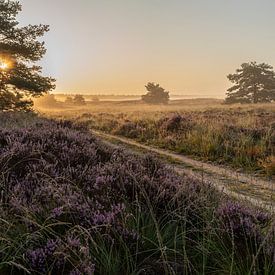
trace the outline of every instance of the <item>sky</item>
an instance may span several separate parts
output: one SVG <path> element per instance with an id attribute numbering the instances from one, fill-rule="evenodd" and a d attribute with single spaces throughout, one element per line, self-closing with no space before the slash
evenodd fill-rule
<path id="1" fill-rule="evenodd" d="M 255 61 L 268 63 L 275 67 L 275 34 L 274 30 L 275 22 L 275 0 L 125 0 L 20 0 L 23 9 L 18 18 L 21 25 L 42 23 L 50 25 L 50 31 L 43 38 L 46 43 L 47 53 L 41 63 L 43 67 L 43 73 L 57 79 L 57 85 L 56 92 L 72 93 L 139 94 L 145 91 L 144 85 L 149 81 L 158 83 L 173 94 L 204 96 L 224 97 L 226 90 L 231 85 L 226 77 L 229 73 L 233 73 L 243 62 Z"/>

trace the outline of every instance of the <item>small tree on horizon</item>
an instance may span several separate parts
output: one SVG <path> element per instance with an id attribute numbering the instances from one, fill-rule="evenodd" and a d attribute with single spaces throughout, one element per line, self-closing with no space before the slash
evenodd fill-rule
<path id="1" fill-rule="evenodd" d="M 168 104 L 169 100 L 169 92 L 165 91 L 165 89 L 159 86 L 161 85 L 150 82 L 145 86 L 148 92 L 147 94 L 142 96 L 142 101 L 143 101 L 150 104 Z"/>
<path id="2" fill-rule="evenodd" d="M 272 66 L 264 63 L 258 64 L 255 62 L 248 63 L 243 63 L 239 69 L 237 69 L 235 74 L 229 74 L 228 79 L 235 85 L 227 90 L 227 96 L 224 102 L 228 104 L 239 103 L 262 103 L 271 102 L 275 101 L 275 73 Z"/>
<path id="3" fill-rule="evenodd" d="M 19 27 L 16 17 L 21 10 L 21 6 L 18 1 L 0 0 L 0 111 L 17 110 L 29 110 L 33 104 L 31 97 L 37 97 L 49 91 L 55 87 L 53 78 L 47 77 L 43 77 L 41 74 L 41 67 L 34 64 L 44 56 L 46 49 L 43 42 L 37 41 L 38 38 L 43 36 L 45 32 L 48 32 L 49 28 L 47 25 L 30 25 L 23 27 Z"/>
<path id="4" fill-rule="evenodd" d="M 73 99 L 73 103 L 76 105 L 85 105 L 86 103 L 84 98 L 83 95 L 75 95 L 75 97 Z"/>

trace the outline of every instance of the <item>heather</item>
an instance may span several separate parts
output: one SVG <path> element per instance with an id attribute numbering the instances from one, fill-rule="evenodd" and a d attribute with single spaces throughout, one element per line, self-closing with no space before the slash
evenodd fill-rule
<path id="1" fill-rule="evenodd" d="M 244 202 L 237 202 L 217 192 L 210 183 L 204 183 L 188 175 L 180 176 L 151 155 L 137 156 L 118 147 L 113 147 L 94 137 L 85 126 L 68 121 L 59 121 L 49 120 L 29 114 L 17 114 L 7 113 L 1 115 L 0 144 L 0 274 L 175 274 L 270 274 L 274 272 L 275 252 L 273 219 L 271 215 L 248 205 Z"/>
<path id="2" fill-rule="evenodd" d="M 119 135 L 162 148 L 167 149 L 206 161 L 214 162 L 218 164 L 227 165 L 250 172 L 256 173 L 271 177 L 275 175 L 275 115 L 273 105 L 266 104 L 266 106 L 256 107 L 237 107 L 231 108 L 219 106 L 216 108 L 195 108 L 188 110 L 183 107 L 163 107 L 163 111 L 147 111 L 143 112 L 137 109 L 142 109 L 142 105 L 130 112 L 122 107 L 120 111 L 113 112 L 87 113 L 79 117 L 79 121 L 86 121 L 92 127 L 112 134 Z"/>

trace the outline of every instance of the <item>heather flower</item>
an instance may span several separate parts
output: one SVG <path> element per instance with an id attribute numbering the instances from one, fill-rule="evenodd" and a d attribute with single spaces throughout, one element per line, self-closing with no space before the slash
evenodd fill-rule
<path id="1" fill-rule="evenodd" d="M 61 270 L 66 270 L 67 274 L 93 274 L 96 270 L 91 257 L 93 245 L 85 234 L 93 237 L 99 234 L 103 241 L 115 247 L 119 244 L 117 236 L 123 239 L 130 248 L 136 245 L 136 241 L 143 238 L 142 234 L 131 227 L 128 217 L 134 216 L 131 208 L 137 205 L 145 216 L 149 212 L 148 201 L 154 208 L 156 217 L 163 215 L 164 209 L 172 207 L 171 220 L 176 217 L 178 209 L 185 209 L 188 225 L 195 227 L 196 219 L 212 201 L 210 196 L 217 197 L 211 186 L 201 183 L 189 176 L 179 176 L 151 155 L 139 157 L 121 149 L 108 146 L 70 122 L 57 122 L 49 120 L 43 120 L 38 124 L 25 128 L 10 130 L 4 130 L 0 128 L 0 174 L 4 176 L 0 188 L 0 218 L 9 219 L 14 226 L 6 229 L 6 234 L 15 235 L 13 228 L 17 228 L 16 234 L 22 231 L 22 235 L 28 235 L 32 242 L 26 242 L 26 247 L 22 246 L 26 260 L 33 272 L 47 273 L 50 266 L 53 273 L 61 274 Z M 263 240 L 264 236 L 262 230 L 271 219 L 268 215 L 232 202 L 226 202 L 220 206 L 217 212 L 226 232 L 234 233 L 241 242 L 243 236 L 257 236 L 257 240 Z M 45 237 L 42 228 L 50 228 Z M 274 246 L 265 247 L 269 251 L 274 251 Z M 181 125 L 185 122 L 182 118 Z"/>
<path id="2" fill-rule="evenodd" d="M 32 269 L 37 270 L 35 271 L 45 272 L 49 259 L 54 256 L 53 255 L 57 248 L 60 244 L 60 240 L 55 240 L 49 239 L 51 240 L 48 240 L 45 246 L 31 250 L 27 251 L 27 258 L 30 265 Z"/>
<path id="3" fill-rule="evenodd" d="M 230 235 L 233 234 L 235 239 L 240 240 L 246 239 L 248 238 L 253 239 L 255 244 L 259 246 L 264 240 L 264 236 L 262 232 L 263 228 L 271 221 L 271 216 L 268 214 L 261 211 L 250 208 L 237 202 L 227 201 L 219 207 L 217 211 L 217 214 L 222 222 L 224 230 Z"/>

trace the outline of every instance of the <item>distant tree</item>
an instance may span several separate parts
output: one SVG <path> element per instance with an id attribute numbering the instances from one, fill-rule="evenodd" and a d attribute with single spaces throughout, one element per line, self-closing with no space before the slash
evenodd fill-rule
<path id="1" fill-rule="evenodd" d="M 58 106 L 57 105 L 57 101 L 54 95 L 52 94 L 46 93 L 46 94 L 42 96 L 35 100 L 35 105 L 42 107 L 47 107 L 49 108 Z"/>
<path id="2" fill-rule="evenodd" d="M 40 37 L 50 29 L 47 25 L 30 25 L 23 27 L 19 27 L 16 17 L 21 10 L 21 5 L 16 1 L 0 0 L 0 111 L 11 110 L 29 110 L 33 104 L 31 97 L 37 97 L 49 91 L 55 87 L 53 83 L 54 79 L 47 77 L 43 77 L 41 74 L 41 67 L 33 65 L 42 58 L 46 51 L 44 43 L 37 40 Z"/>
<path id="3" fill-rule="evenodd" d="M 169 92 L 165 91 L 159 84 L 152 83 L 150 82 L 145 86 L 148 92 L 147 94 L 142 96 L 142 101 L 143 101 L 150 104 L 168 104 L 169 100 Z"/>
<path id="4" fill-rule="evenodd" d="M 227 96 L 225 102 L 229 104 L 234 103 L 257 103 L 270 102 L 275 101 L 275 73 L 272 66 L 264 63 L 258 64 L 255 62 L 248 63 L 243 63 L 240 69 L 237 69 L 235 74 L 228 75 L 229 80 L 235 85 L 228 89 Z"/>
<path id="5" fill-rule="evenodd" d="M 68 104 L 73 104 L 74 102 L 73 103 L 73 98 L 69 96 L 67 98 L 66 96 L 65 103 Z"/>
<path id="6" fill-rule="evenodd" d="M 81 95 L 75 95 L 74 100 L 73 98 L 73 103 L 76 105 L 85 105 L 86 103 L 84 97 Z"/>

